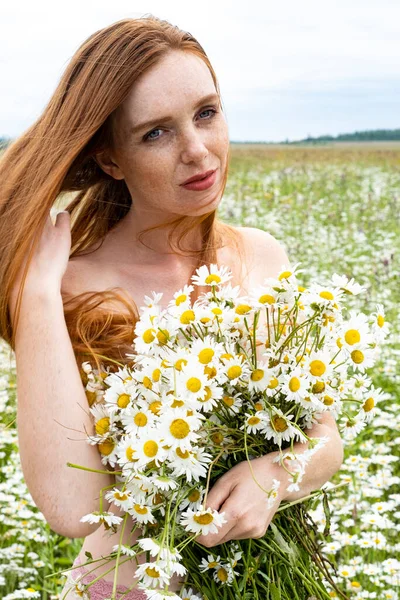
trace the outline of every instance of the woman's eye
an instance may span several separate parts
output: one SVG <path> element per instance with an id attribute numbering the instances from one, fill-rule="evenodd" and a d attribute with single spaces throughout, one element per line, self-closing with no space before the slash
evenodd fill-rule
<path id="1" fill-rule="evenodd" d="M 163 131 L 161 129 L 157 128 L 144 135 L 143 140 L 144 141 L 151 140 L 155 140 L 159 138 L 160 137 L 159 135 L 154 137 L 155 136 L 151 135 L 159 131 Z M 201 115 L 205 113 L 211 113 L 210 117 L 208 118 L 203 118 L 200 120 L 208 120 L 214 117 L 214 115 L 218 112 L 217 109 L 213 108 L 209 108 L 203 110 L 198 114 Z"/>
<path id="2" fill-rule="evenodd" d="M 154 129 L 145 135 L 143 139 L 144 139 L 145 142 L 148 139 L 156 139 L 160 136 L 153 137 L 149 137 L 152 136 L 150 135 L 158 131 L 162 131 L 159 129 Z"/>
<path id="3" fill-rule="evenodd" d="M 200 115 L 206 112 L 206 113 L 211 111 L 212 115 L 216 114 L 216 109 L 212 108 L 208 108 L 210 109 L 204 109 L 200 114 Z"/>

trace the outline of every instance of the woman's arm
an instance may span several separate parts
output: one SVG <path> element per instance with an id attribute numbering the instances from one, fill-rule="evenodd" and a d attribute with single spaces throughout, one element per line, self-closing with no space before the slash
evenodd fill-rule
<path id="1" fill-rule="evenodd" d="M 104 470 L 97 447 L 89 445 L 85 440 L 85 429 L 93 434 L 93 424 L 88 413 L 88 405 L 64 317 L 61 293 L 45 290 L 23 296 L 15 343 L 17 374 L 17 393 L 18 397 L 17 420 L 21 461 L 25 479 L 32 497 L 53 530 L 62 535 L 70 537 L 83 537 L 92 533 L 99 526 L 80 523 L 81 516 L 99 509 L 99 489 L 113 482 L 114 476 L 87 472 L 66 466 L 69 462 L 96 469 Z"/>
<path id="2" fill-rule="evenodd" d="M 61 286 L 73 289 L 76 276 L 69 260 L 71 244 L 70 221 L 68 213 L 62 213 L 57 216 L 54 226 L 49 213 L 33 252 L 22 291 L 19 318 L 15 315 L 18 293 L 22 285 L 24 269 L 28 256 L 20 267 L 8 301 L 11 324 L 13 330 L 17 372 L 17 422 L 22 470 L 31 495 L 53 530 L 68 537 L 84 537 L 95 531 L 99 526 L 79 522 L 81 517 L 99 508 L 99 493 L 102 487 L 110 485 L 116 480 L 114 475 L 89 472 L 66 466 L 68 462 L 99 470 L 105 470 L 96 446 L 88 445 L 86 432 L 93 434 L 93 422 L 88 409 L 88 405 L 65 320 Z"/>

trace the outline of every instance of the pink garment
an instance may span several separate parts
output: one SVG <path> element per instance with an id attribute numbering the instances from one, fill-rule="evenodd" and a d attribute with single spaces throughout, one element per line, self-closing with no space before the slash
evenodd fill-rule
<path id="1" fill-rule="evenodd" d="M 113 583 L 102 578 L 88 588 L 87 593 L 91 600 L 103 600 L 111 597 L 113 587 Z M 76 581 L 78 578 L 81 583 L 86 584 L 92 582 L 97 576 L 95 572 L 91 573 L 84 567 L 79 565 L 81 564 L 79 556 L 74 561 L 73 566 L 78 565 L 71 573 L 72 577 Z M 146 600 L 146 595 L 142 590 L 134 589 L 125 595 L 121 595 L 129 589 L 129 588 L 123 585 L 117 585 L 117 589 L 116 598 L 119 600 Z M 135 580 L 132 580 L 132 586 Z"/>

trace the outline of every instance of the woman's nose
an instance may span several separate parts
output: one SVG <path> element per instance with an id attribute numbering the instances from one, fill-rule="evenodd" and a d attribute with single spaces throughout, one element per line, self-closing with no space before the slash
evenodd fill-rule
<path id="1" fill-rule="evenodd" d="M 187 163 L 192 162 L 201 162 L 207 157 L 208 153 L 207 145 L 206 145 L 204 137 L 204 132 L 202 132 L 193 128 L 189 131 L 183 136 L 181 157 L 183 162 Z"/>

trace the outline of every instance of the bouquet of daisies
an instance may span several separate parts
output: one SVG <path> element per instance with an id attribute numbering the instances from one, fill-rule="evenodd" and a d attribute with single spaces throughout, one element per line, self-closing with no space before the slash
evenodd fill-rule
<path id="1" fill-rule="evenodd" d="M 335 587 L 330 576 L 331 567 L 321 553 L 315 528 L 307 512 L 307 503 L 297 501 L 280 506 L 265 536 L 255 539 L 230 541 L 210 549 L 196 542 L 196 536 L 216 532 L 225 521 L 223 513 L 206 507 L 207 494 L 214 482 L 237 463 L 275 452 L 275 461 L 288 473 L 289 491 L 298 491 L 311 456 L 328 441 L 323 438 L 312 438 L 308 433 L 326 411 L 334 415 L 344 436 L 355 436 L 372 417 L 379 390 L 358 386 L 360 375 L 375 362 L 379 344 L 388 330 L 381 305 L 371 317 L 345 310 L 344 297 L 364 291 L 355 282 L 336 275 L 327 285 L 312 284 L 307 290 L 297 285 L 298 265 L 290 270 L 283 268 L 276 279 L 269 278 L 246 297 L 239 297 L 239 288 L 230 286 L 231 273 L 226 267 L 200 266 L 189 285 L 178 291 L 165 310 L 158 306 L 163 294 L 147 295 L 135 328 L 134 353 L 126 355 L 130 362 L 113 370 L 98 370 L 83 362 L 95 431 L 87 441 L 98 446 L 104 465 L 110 465 L 116 472 L 116 485 L 104 497 L 124 511 L 125 519 L 103 509 L 103 495 L 99 512 L 83 516 L 81 521 L 102 522 L 106 529 L 118 530 L 130 515 L 140 529 L 140 536 L 133 547 L 118 546 L 110 557 L 138 562 L 132 587 L 144 590 L 147 597 L 156 600 L 184 597 L 192 600 L 224 598 L 300 599 L 329 598 L 324 581 Z M 265 489 L 265 502 L 271 507 L 277 500 L 280 481 L 275 480 L 270 489 Z M 187 582 L 179 596 L 168 589 L 173 574 Z M 190 297 L 195 284 L 207 289 L 193 304 Z M 306 451 L 295 453 L 294 442 L 307 444 Z M 145 561 L 137 561 L 140 554 L 145 555 Z"/>

